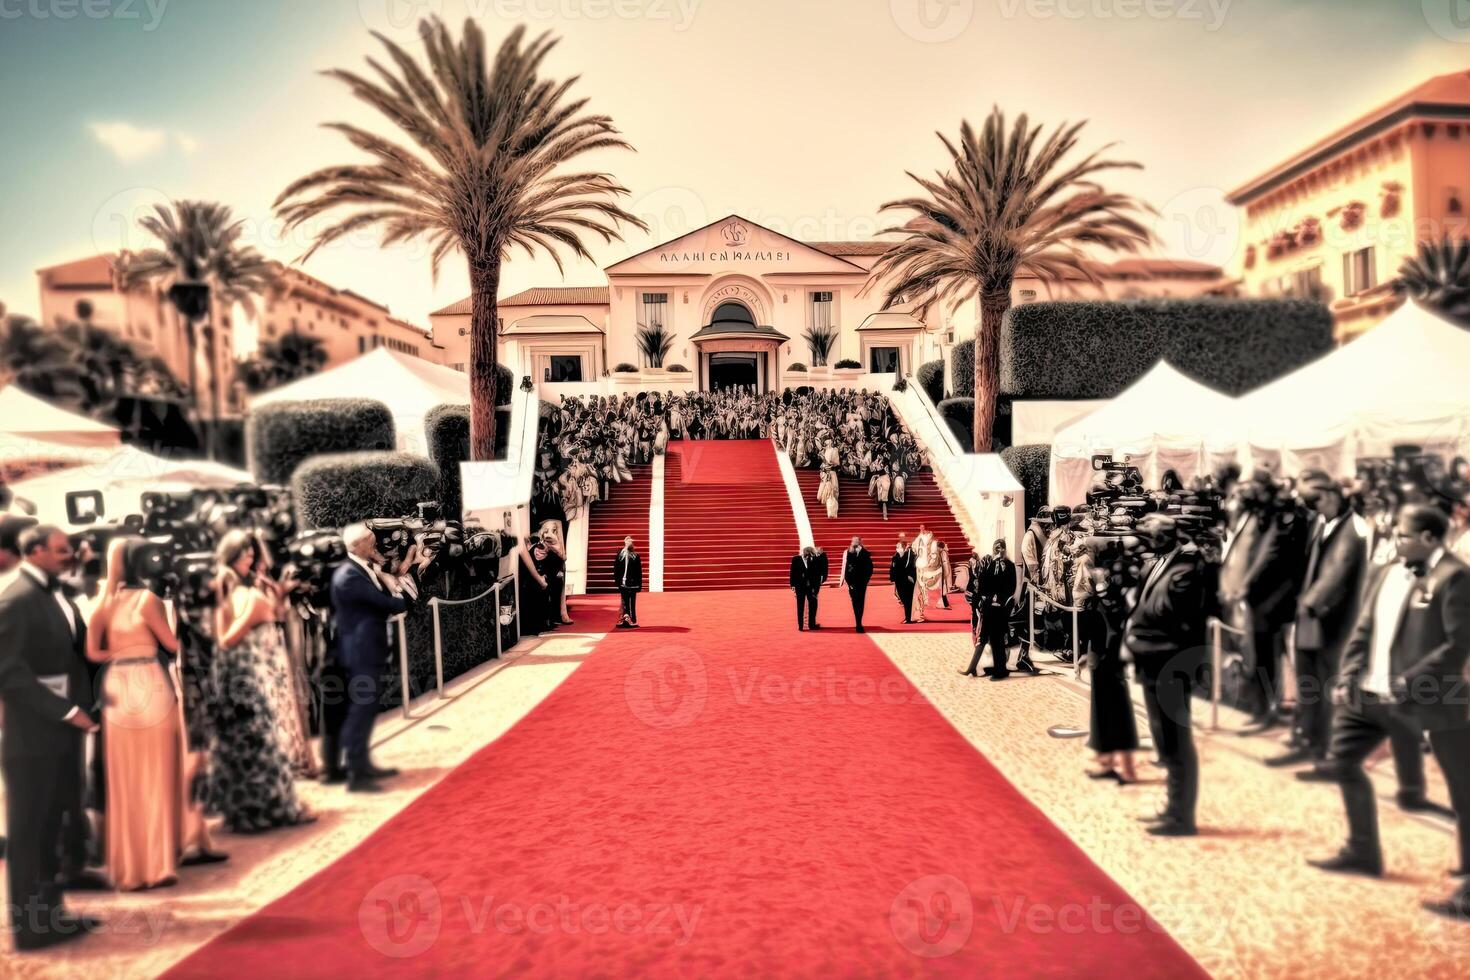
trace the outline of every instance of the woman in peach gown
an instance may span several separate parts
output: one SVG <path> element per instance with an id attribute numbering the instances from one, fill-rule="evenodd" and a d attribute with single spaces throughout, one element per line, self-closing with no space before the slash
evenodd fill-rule
<path id="1" fill-rule="evenodd" d="M 117 539 L 109 546 L 107 584 L 88 631 L 87 657 L 106 666 L 102 682 L 102 706 L 107 780 L 106 861 L 109 875 L 118 890 L 134 890 L 174 884 L 182 842 L 183 790 L 183 733 L 174 685 L 160 659 L 159 649 L 175 655 L 179 647 L 160 598 L 126 573 L 128 552 L 144 543 L 139 539 Z"/>

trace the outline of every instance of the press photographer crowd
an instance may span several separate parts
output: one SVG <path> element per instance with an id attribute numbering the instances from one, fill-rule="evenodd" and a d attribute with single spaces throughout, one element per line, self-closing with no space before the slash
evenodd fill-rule
<path id="1" fill-rule="evenodd" d="M 98 923 L 68 911 L 63 895 L 77 889 L 143 890 L 176 885 L 183 867 L 227 860 L 210 837 L 211 822 L 237 833 L 255 833 L 314 820 L 297 796 L 297 778 L 317 778 L 353 793 L 377 793 L 398 772 L 376 765 L 368 748 L 386 677 L 394 671 L 389 620 L 432 598 L 455 599 L 478 595 L 497 581 L 501 557 L 516 545 L 505 533 L 444 518 L 437 503 L 420 504 L 416 515 L 383 517 L 334 530 L 297 531 L 289 490 L 242 485 L 233 489 L 143 494 L 138 512 L 102 523 L 102 495 L 84 490 L 67 495 L 68 518 L 86 528 L 70 533 L 15 513 L 0 515 L 0 689 L 4 709 L 0 754 L 5 787 L 10 926 L 19 951 L 54 945 L 86 935 Z"/>
<path id="2" fill-rule="evenodd" d="M 1072 656 L 1072 610 L 1076 610 L 1076 647 L 1091 672 L 1090 748 L 1097 754 L 1090 776 L 1128 786 L 1138 780 L 1132 756 L 1140 745 L 1126 676 L 1129 663 L 1142 693 L 1155 751 L 1166 774 L 1166 806 L 1141 820 L 1159 837 L 1194 836 L 1201 773 L 1191 725 L 1194 697 L 1211 697 L 1217 679 L 1223 700 L 1249 714 L 1245 736 L 1282 730 L 1284 743 L 1268 767 L 1297 766 L 1296 779 L 1340 785 L 1349 833 L 1339 853 L 1309 860 L 1325 871 L 1381 877 L 1384 870 L 1373 787 L 1363 765 L 1386 742 L 1390 743 L 1398 782 L 1397 804 L 1406 811 L 1439 811 L 1457 820 L 1459 886 L 1448 899 L 1424 903 L 1430 911 L 1461 918 L 1470 914 L 1470 702 L 1466 673 L 1470 623 L 1470 466 L 1411 446 L 1396 446 L 1392 458 L 1359 460 L 1355 479 L 1342 481 L 1316 470 L 1283 480 L 1262 469 L 1243 478 L 1237 466 L 1226 467 L 1187 488 L 1169 471 L 1158 490 L 1145 491 L 1137 468 L 1094 457 L 1096 476 L 1085 507 L 1041 508 L 1023 537 L 1022 565 L 1033 611 L 1008 587 L 971 586 L 977 643 L 968 673 L 973 673 L 985 646 L 1003 652 L 1008 634 L 1020 642 L 1024 658 L 1032 645 Z M 1426 745 L 1444 776 L 1451 807 L 1441 808 L 1426 795 Z M 1212 676 L 1211 618 L 1221 621 L 1222 653 L 1219 679 Z M 988 673 L 1005 676 L 1005 655 L 998 652 Z M 987 582 L 984 558 L 972 582 Z M 1025 632 L 1034 611 L 1035 637 Z"/>

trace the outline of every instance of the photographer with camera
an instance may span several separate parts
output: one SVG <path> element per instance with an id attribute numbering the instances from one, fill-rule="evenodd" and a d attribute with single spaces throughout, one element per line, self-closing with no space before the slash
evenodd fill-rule
<path id="1" fill-rule="evenodd" d="M 1270 473 L 1262 468 L 1235 488 L 1240 511 L 1234 531 L 1227 541 L 1219 577 L 1220 605 L 1233 626 L 1246 632 L 1245 675 L 1236 698 L 1252 717 L 1242 734 L 1259 734 L 1279 724 L 1281 690 L 1279 680 L 1285 628 L 1293 621 L 1306 563 L 1308 523 L 1301 509 L 1283 494 Z"/>
<path id="2" fill-rule="evenodd" d="M 404 580 L 386 570 L 372 529 L 361 523 L 346 526 L 341 535 L 349 556 L 332 574 L 330 592 L 337 637 L 329 652 L 343 682 L 342 692 L 330 692 L 323 741 L 327 779 L 336 782 L 344 753 L 346 761 L 345 778 L 349 792 L 380 792 L 379 780 L 397 775 L 397 770 L 375 766 L 370 759 L 371 734 L 378 709 L 380 683 L 389 658 L 388 619 L 408 610 Z M 412 547 L 404 562 L 409 565 L 417 555 Z"/>
<path id="3" fill-rule="evenodd" d="M 1138 521 L 1137 530 L 1151 558 L 1142 569 L 1142 581 L 1126 625 L 1126 644 L 1142 689 L 1155 747 L 1167 772 L 1167 803 L 1160 812 L 1144 818 L 1152 835 L 1172 837 L 1195 836 L 1199 770 L 1191 723 L 1192 688 L 1207 651 L 1207 619 L 1215 611 L 1216 571 L 1195 544 L 1182 540 L 1176 518 L 1155 512 Z"/>

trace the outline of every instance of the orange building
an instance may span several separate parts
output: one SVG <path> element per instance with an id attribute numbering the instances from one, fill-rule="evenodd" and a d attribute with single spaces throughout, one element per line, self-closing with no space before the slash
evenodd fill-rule
<path id="1" fill-rule="evenodd" d="M 1340 339 L 1348 339 L 1377 324 L 1400 303 L 1390 285 L 1404 259 L 1414 254 L 1420 240 L 1466 235 L 1466 207 L 1470 202 L 1470 70 L 1434 77 L 1369 112 L 1232 191 L 1226 199 L 1243 210 L 1240 270 L 1244 291 L 1251 295 L 1291 295 L 1321 298 L 1331 305 Z"/>

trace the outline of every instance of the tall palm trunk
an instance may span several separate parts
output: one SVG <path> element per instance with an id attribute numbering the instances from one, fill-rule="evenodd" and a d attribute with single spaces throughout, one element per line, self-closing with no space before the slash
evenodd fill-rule
<path id="1" fill-rule="evenodd" d="M 497 299 L 500 270 L 498 261 L 471 261 L 470 273 L 472 297 L 471 304 L 470 356 L 469 367 L 471 407 L 470 412 L 470 455 L 473 460 L 492 460 L 495 454 L 497 334 Z"/>
<path id="2" fill-rule="evenodd" d="M 1010 291 L 982 291 L 980 295 L 980 316 L 975 339 L 974 359 L 975 401 L 973 424 L 973 452 L 991 452 L 996 399 L 998 393 L 999 339 L 1002 321 L 1010 305 Z"/>
<path id="3" fill-rule="evenodd" d="M 216 324 L 218 320 L 214 304 L 211 303 L 207 324 L 204 330 L 205 345 L 205 355 L 208 363 L 210 407 L 211 417 L 208 430 L 206 456 L 212 460 L 218 460 L 218 445 L 217 436 L 220 418 L 220 388 L 218 374 Z"/>
<path id="4" fill-rule="evenodd" d="M 184 321 L 184 333 L 187 361 L 187 374 L 188 394 L 196 424 L 201 416 L 197 383 L 197 334 L 194 320 L 180 313 L 175 313 Z"/>

